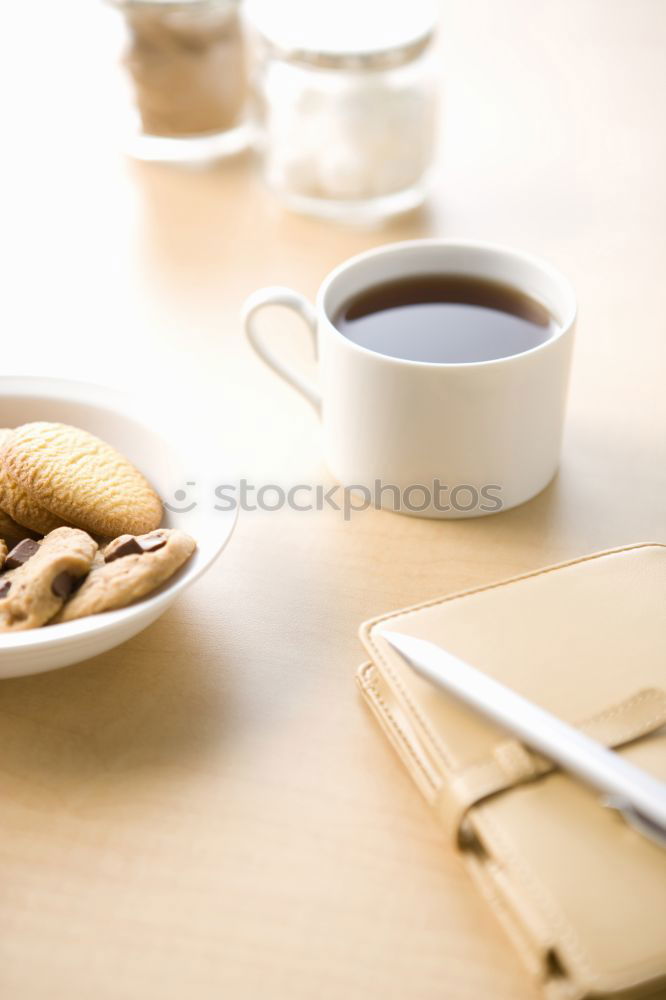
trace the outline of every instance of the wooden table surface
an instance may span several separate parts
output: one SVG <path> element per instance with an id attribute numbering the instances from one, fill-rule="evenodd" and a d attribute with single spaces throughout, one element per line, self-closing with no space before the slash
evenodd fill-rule
<path id="1" fill-rule="evenodd" d="M 244 513 L 220 563 L 156 624 L 117 650 L 64 671 L 0 684 L 0 994 L 8 1000 L 255 1000 L 532 1000 L 538 993 L 355 693 L 354 671 L 363 656 L 355 633 L 361 620 L 382 611 L 605 547 L 666 537 L 666 342 L 664 318 L 666 159 L 661 100 L 666 88 L 666 4 L 661 0 L 580 0 L 535 4 L 528 0 L 450 0 L 443 4 L 442 65 L 446 78 L 446 125 L 433 199 L 425 211 L 374 231 L 347 229 L 286 214 L 266 191 L 249 157 L 201 171 L 127 162 L 119 151 L 112 125 L 121 97 L 113 65 L 118 15 L 89 0 L 11 7 L 2 68 L 5 99 L 2 194 L 4 373 L 62 374 L 164 395 L 194 434 L 204 422 L 219 444 L 210 468 L 226 477 L 230 468 L 257 483 L 332 483 L 320 459 L 317 427 L 309 407 L 257 361 L 241 335 L 237 311 L 246 293 L 264 283 L 285 283 L 312 295 L 326 272 L 346 256 L 386 241 L 427 234 L 503 241 L 546 256 L 571 276 L 580 296 L 580 319 L 561 472 L 545 493 L 520 509 L 477 521 L 437 523 L 368 510 L 346 522 L 336 513 Z M 284 350 L 305 363 L 306 338 L 295 323 L 277 315 L 274 322 Z"/>

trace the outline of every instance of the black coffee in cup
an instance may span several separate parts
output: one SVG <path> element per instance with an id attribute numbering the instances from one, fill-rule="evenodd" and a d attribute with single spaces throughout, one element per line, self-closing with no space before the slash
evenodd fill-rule
<path id="1" fill-rule="evenodd" d="M 524 353 L 549 340 L 557 331 L 556 321 L 542 304 L 517 289 L 502 283 L 466 275 L 446 274 L 423 274 L 404 277 L 371 286 L 345 301 L 334 316 L 334 325 L 351 341 L 376 353 L 412 361 L 449 364 L 489 361 Z"/>

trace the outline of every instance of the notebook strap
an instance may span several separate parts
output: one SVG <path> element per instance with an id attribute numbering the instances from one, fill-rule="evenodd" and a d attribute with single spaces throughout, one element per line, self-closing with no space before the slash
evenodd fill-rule
<path id="1" fill-rule="evenodd" d="M 498 743 L 490 756 L 454 773 L 440 790 L 436 806 L 443 822 L 453 837 L 460 840 L 464 817 L 469 809 L 483 800 L 535 779 L 554 770 L 552 762 L 530 750 L 516 739 L 507 739 Z M 666 725 L 666 692 L 653 688 L 643 690 L 622 702 L 588 718 L 579 724 L 580 729 L 606 746 L 615 748 L 645 737 Z"/>

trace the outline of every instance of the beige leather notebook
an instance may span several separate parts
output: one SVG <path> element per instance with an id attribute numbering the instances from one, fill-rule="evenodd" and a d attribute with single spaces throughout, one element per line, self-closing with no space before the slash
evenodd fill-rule
<path id="1" fill-rule="evenodd" d="M 360 634 L 372 660 L 358 670 L 359 688 L 450 839 L 451 848 L 461 852 L 474 878 L 551 1000 L 588 997 L 644 997 L 666 989 L 666 852 L 628 826 L 616 812 L 601 805 L 595 794 L 417 675 L 381 637 L 381 626 L 432 640 L 602 741 L 656 776 L 666 780 L 666 545 L 648 544 L 610 551 L 387 615 L 364 624 Z"/>

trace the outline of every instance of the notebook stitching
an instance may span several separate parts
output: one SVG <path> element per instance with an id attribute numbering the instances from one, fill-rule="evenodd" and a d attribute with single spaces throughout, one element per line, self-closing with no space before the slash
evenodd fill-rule
<path id="1" fill-rule="evenodd" d="M 519 855 L 495 823 L 486 813 L 478 818 L 481 825 L 486 825 L 492 838 L 504 852 L 506 856 L 520 874 L 526 887 L 554 926 L 561 934 L 564 941 L 568 943 L 572 951 L 577 958 L 582 969 L 593 983 L 599 982 L 600 976 L 591 967 L 581 945 L 580 939 L 574 930 L 571 924 L 561 913 L 558 907 L 534 877 L 528 867 L 524 865 Z"/>
<path id="2" fill-rule="evenodd" d="M 592 983 L 603 982 L 603 976 L 595 972 L 590 966 L 580 938 L 570 921 L 562 913 L 550 895 L 546 892 L 527 866 L 522 861 L 521 857 L 514 849 L 513 842 L 509 843 L 494 821 L 486 814 L 476 816 L 480 826 L 485 825 L 493 838 L 503 849 L 509 861 L 513 863 L 523 879 L 526 888 L 531 889 L 535 900 L 541 903 L 547 916 L 551 916 L 554 926 L 561 931 L 563 940 L 568 942 L 573 952 L 580 962 L 581 968 L 588 976 Z M 643 966 L 641 962 L 633 962 L 626 968 L 631 976 L 635 969 L 637 977 L 629 986 L 643 981 L 641 977 Z"/>
<path id="3" fill-rule="evenodd" d="M 597 722 L 606 721 L 622 713 L 628 709 L 635 706 L 643 701 L 656 697 L 662 702 L 661 709 L 653 716 L 650 719 L 641 721 L 641 726 L 650 725 L 658 721 L 663 715 L 666 709 L 666 697 L 660 689 L 656 688 L 646 688 L 630 698 L 584 720 L 584 724 L 590 725 Z"/>
<path id="4" fill-rule="evenodd" d="M 365 671 L 372 670 L 372 665 L 367 665 L 360 671 L 363 678 L 363 689 L 378 703 L 391 726 L 412 759 L 432 790 L 437 793 L 438 788 L 435 784 L 415 752 L 410 741 L 404 731 L 395 718 L 379 689 L 373 682 L 365 678 Z"/>
<path id="5" fill-rule="evenodd" d="M 607 721 L 656 696 L 662 703 L 661 708 L 657 710 L 655 714 L 635 725 L 629 727 L 632 735 L 619 737 L 619 740 L 613 740 L 612 746 L 621 746 L 626 742 L 630 742 L 643 736 L 650 735 L 650 727 L 663 721 L 666 716 L 666 694 L 657 688 L 647 688 L 623 701 L 586 718 L 574 724 L 579 728 L 584 730 L 594 724 Z M 489 756 L 472 762 L 457 769 L 452 769 L 452 775 L 464 777 L 486 769 L 494 763 L 494 756 Z M 535 751 L 528 750 L 533 757 Z M 555 765 L 550 765 L 550 769 L 554 769 Z"/>
<path id="6" fill-rule="evenodd" d="M 543 955 L 538 945 L 531 937 L 515 911 L 509 904 L 485 869 L 500 869 L 498 862 L 489 857 L 485 863 L 474 863 L 469 856 L 463 855 L 463 859 L 470 877 L 484 900 L 491 907 L 501 926 L 518 952 L 529 972 L 539 975 L 542 971 Z"/>
<path id="7" fill-rule="evenodd" d="M 368 623 L 367 640 L 374 652 L 376 657 L 382 664 L 405 701 L 428 735 L 438 755 L 451 772 L 455 773 L 452 759 L 442 746 L 423 715 L 414 703 L 375 641 L 370 628 L 383 622 L 408 617 L 419 611 L 460 598 L 507 586 L 513 583 L 546 575 L 557 570 L 566 568 L 604 557 L 655 545 L 665 547 L 660 543 L 641 543 L 590 554 L 504 580 L 437 598 L 409 608 L 397 613 L 391 612 L 372 620 Z"/>

